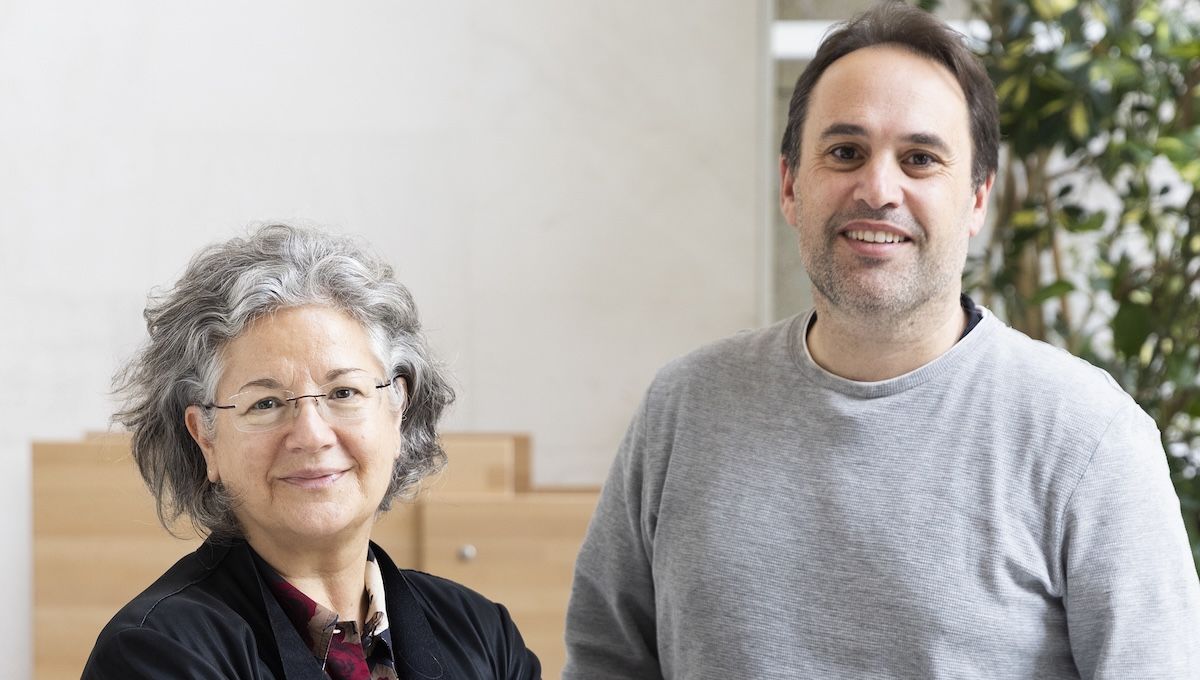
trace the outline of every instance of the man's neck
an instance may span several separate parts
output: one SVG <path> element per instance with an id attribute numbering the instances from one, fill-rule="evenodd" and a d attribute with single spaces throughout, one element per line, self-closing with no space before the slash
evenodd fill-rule
<path id="1" fill-rule="evenodd" d="M 831 373 L 850 380 L 869 382 L 885 380 L 903 375 L 929 363 L 953 347 L 965 330 L 967 317 L 957 296 L 952 299 L 935 301 L 894 321 L 878 315 L 861 316 L 845 313 L 830 306 L 826 300 L 816 299 L 816 318 L 807 331 L 806 341 L 810 354 L 818 365 Z"/>

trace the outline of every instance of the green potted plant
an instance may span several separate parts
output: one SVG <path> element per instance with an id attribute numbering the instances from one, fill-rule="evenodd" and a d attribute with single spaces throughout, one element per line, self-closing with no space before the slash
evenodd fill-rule
<path id="1" fill-rule="evenodd" d="M 995 195 L 993 229 L 981 255 L 972 259 L 966 287 L 1010 324 L 1032 336 L 1057 344 L 1107 370 L 1158 423 L 1194 553 L 1200 566 L 1200 254 L 1200 7 L 1173 0 L 972 0 L 972 11 L 989 29 L 976 43 L 998 89 L 1004 147 Z"/>

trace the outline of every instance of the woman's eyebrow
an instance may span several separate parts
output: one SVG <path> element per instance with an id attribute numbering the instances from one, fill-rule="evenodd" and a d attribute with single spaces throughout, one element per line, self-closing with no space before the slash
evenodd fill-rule
<path id="1" fill-rule="evenodd" d="M 263 377 L 252 380 L 238 388 L 237 391 L 240 392 L 250 387 L 262 387 L 270 389 L 283 387 L 281 383 L 273 378 L 267 377 Z"/>
<path id="2" fill-rule="evenodd" d="M 356 368 L 337 368 L 329 370 L 325 375 L 325 380 L 330 381 L 340 377 L 349 373 L 360 372 L 364 372 L 364 369 Z"/>

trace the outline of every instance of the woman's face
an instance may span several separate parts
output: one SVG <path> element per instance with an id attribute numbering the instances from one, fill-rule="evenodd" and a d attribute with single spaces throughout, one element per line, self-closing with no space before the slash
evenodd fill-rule
<path id="1" fill-rule="evenodd" d="M 236 500 L 235 513 L 251 545 L 295 545 L 297 540 L 317 545 L 327 542 L 365 540 L 389 482 L 394 463 L 401 451 L 400 412 L 383 391 L 372 388 L 391 379 L 372 351 L 367 333 L 359 323 L 338 310 L 316 305 L 284 309 L 256 321 L 223 349 L 223 371 L 217 389 L 216 405 L 238 402 L 238 408 L 217 410 L 214 438 L 206 438 L 199 407 L 189 407 L 186 417 L 188 428 L 204 453 L 209 481 L 222 483 Z M 318 400 L 303 398 L 288 402 L 260 398 L 266 394 L 314 395 L 342 385 L 369 384 L 368 407 L 352 421 L 326 415 L 331 408 L 318 408 Z M 248 432 L 237 429 L 261 414 L 246 411 L 252 409 L 280 408 L 280 424 L 267 431 Z M 352 390 L 334 391 L 336 399 L 352 394 Z M 254 392 L 250 402 L 233 396 Z"/>

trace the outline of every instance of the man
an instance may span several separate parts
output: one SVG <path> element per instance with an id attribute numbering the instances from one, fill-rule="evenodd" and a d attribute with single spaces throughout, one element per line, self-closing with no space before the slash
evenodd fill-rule
<path id="1" fill-rule="evenodd" d="M 1017 333 L 960 293 L 968 241 L 983 225 L 997 165 L 998 132 L 995 93 L 985 73 L 955 34 L 923 11 L 892 2 L 872 9 L 829 36 L 796 85 L 781 154 L 781 207 L 797 236 L 814 289 L 815 312 L 716 343 L 668 365 L 655 379 L 621 446 L 579 558 L 567 624 L 568 678 L 1140 678 L 1200 678 L 1200 589 L 1155 425 L 1106 374 L 1076 358 Z"/>

